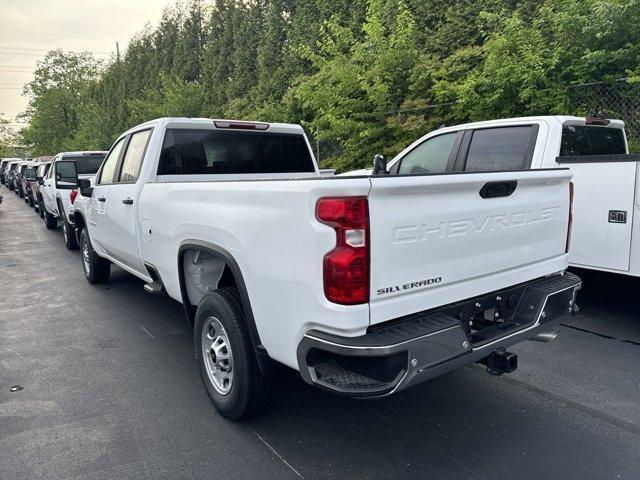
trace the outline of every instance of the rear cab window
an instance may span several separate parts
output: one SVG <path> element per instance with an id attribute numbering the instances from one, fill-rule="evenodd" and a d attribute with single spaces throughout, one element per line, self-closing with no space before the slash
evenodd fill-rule
<path id="1" fill-rule="evenodd" d="M 589 156 L 619 154 L 626 154 L 627 152 L 624 130 L 621 128 L 615 128 L 603 126 L 583 125 L 563 125 L 560 152 L 560 156 Z"/>
<path id="2" fill-rule="evenodd" d="M 303 134 L 229 130 L 195 129 L 174 129 L 168 128 L 165 134 L 157 175 L 204 175 L 254 174 L 293 173 L 315 173 L 315 167 Z"/>
<path id="3" fill-rule="evenodd" d="M 522 125 L 518 126 L 511 126 L 477 129 L 468 133 L 470 137 L 464 167 L 464 171 L 503 171 L 526 170 L 530 167 L 538 129 L 537 125 Z"/>
<path id="4" fill-rule="evenodd" d="M 84 156 L 64 157 L 64 161 L 75 161 L 76 165 L 76 170 L 78 175 L 92 175 L 97 173 L 105 157 L 105 154 L 91 154 L 93 155 Z"/>

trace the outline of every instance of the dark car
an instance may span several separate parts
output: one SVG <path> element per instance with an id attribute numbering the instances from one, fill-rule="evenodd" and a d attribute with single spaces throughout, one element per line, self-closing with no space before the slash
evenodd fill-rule
<path id="1" fill-rule="evenodd" d="M 5 172 L 5 178 L 6 184 L 10 190 L 15 190 L 16 186 L 15 181 L 15 177 L 17 166 L 22 160 L 18 159 L 19 160 L 14 160 L 10 162 L 6 168 Z"/>
<path id="2" fill-rule="evenodd" d="M 31 191 L 36 207 L 35 205 L 36 212 L 39 212 L 41 218 L 44 218 L 44 206 L 42 194 L 42 186 L 44 182 L 44 178 L 48 173 L 52 163 L 49 159 L 38 163 L 36 171 L 36 184 L 32 187 Z"/>
<path id="3" fill-rule="evenodd" d="M 15 193 L 19 195 L 20 199 L 25 197 L 24 182 L 23 184 L 24 175 L 26 171 L 26 167 L 32 162 L 22 161 L 24 162 L 19 163 L 16 168 L 14 181 L 15 187 Z"/>
<path id="4" fill-rule="evenodd" d="M 37 205 L 35 198 L 35 191 L 38 185 L 37 180 L 37 174 L 36 174 L 39 164 L 34 162 L 28 165 L 27 164 L 22 180 L 23 189 L 25 194 L 24 198 L 26 203 L 28 203 L 31 208 Z"/>
<path id="5" fill-rule="evenodd" d="M 0 184 L 4 184 L 6 183 L 5 178 L 5 170 L 8 164 L 10 163 L 10 159 L 4 159 L 0 160 Z"/>

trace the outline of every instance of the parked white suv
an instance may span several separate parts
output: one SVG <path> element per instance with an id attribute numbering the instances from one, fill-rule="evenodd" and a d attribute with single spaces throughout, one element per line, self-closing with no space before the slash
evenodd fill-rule
<path id="1" fill-rule="evenodd" d="M 78 152 L 65 152 L 57 154 L 53 159 L 52 164 L 42 182 L 41 191 L 44 209 L 44 221 L 47 229 L 57 229 L 58 218 L 62 221 L 65 245 L 69 249 L 78 249 L 73 222 L 73 204 L 77 195 L 77 180 L 91 178 L 98 170 L 107 152 L 97 151 L 86 152 L 80 151 Z"/>
<path id="2" fill-rule="evenodd" d="M 206 390 L 220 413 L 235 420 L 264 407 L 273 389 L 273 360 L 298 370 L 306 382 L 336 393 L 359 397 L 383 397 L 469 363 L 484 362 L 491 373 L 506 373 L 516 368 L 516 357 L 505 348 L 553 329 L 574 307 L 580 278 L 564 271 L 567 266 L 567 241 L 570 229 L 570 173 L 568 169 L 400 176 L 322 177 L 302 128 L 296 125 L 202 119 L 164 118 L 137 126 L 118 138 L 93 181 L 80 180 L 81 194 L 75 204 L 74 220 L 79 232 L 84 273 L 91 284 L 107 281 L 111 262 L 142 279 L 148 292 L 164 293 L 183 304 L 189 323 L 193 326 L 195 354 Z"/>

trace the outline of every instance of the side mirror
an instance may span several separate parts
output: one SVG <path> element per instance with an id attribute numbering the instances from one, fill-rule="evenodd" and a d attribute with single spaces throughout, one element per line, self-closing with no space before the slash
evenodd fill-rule
<path id="1" fill-rule="evenodd" d="M 91 185 L 91 180 L 89 179 L 78 179 L 77 182 L 77 186 L 80 190 L 80 192 L 83 196 L 87 197 L 91 197 L 93 192 L 93 188 Z"/>
<path id="2" fill-rule="evenodd" d="M 76 171 L 76 166 L 74 161 L 59 161 L 55 163 L 56 174 L 55 175 L 57 189 L 76 189 L 78 178 Z"/>
<path id="3" fill-rule="evenodd" d="M 373 162 L 373 175 L 386 175 L 390 172 L 387 171 L 387 164 L 386 157 L 381 154 L 375 154 Z"/>

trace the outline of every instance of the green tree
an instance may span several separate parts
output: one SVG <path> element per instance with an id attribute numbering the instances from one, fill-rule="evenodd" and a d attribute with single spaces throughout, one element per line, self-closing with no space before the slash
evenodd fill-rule
<path id="1" fill-rule="evenodd" d="M 29 118 L 29 125 L 22 131 L 27 142 L 33 145 L 33 155 L 53 154 L 66 149 L 73 141 L 78 129 L 78 115 L 83 93 L 90 82 L 99 76 L 99 63 L 88 53 L 73 54 L 55 50 L 47 53 L 44 59 L 38 63 L 33 80 L 25 86 L 24 92 L 28 99 L 27 114 Z"/>

